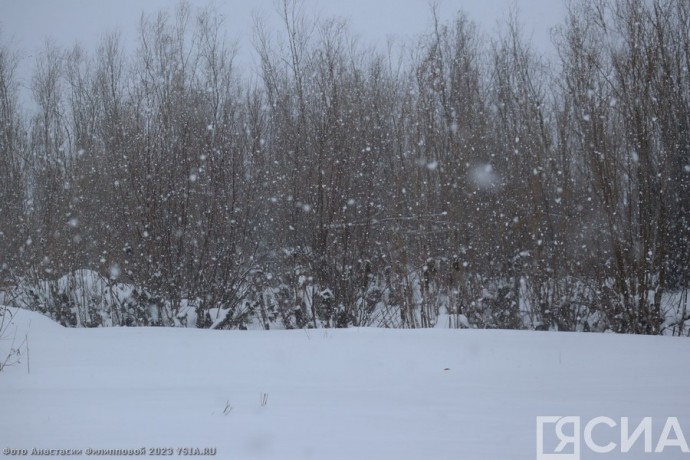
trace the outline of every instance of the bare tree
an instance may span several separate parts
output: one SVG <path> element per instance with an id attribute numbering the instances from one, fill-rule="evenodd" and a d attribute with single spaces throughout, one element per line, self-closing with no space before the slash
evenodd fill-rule
<path id="1" fill-rule="evenodd" d="M 18 102 L 18 86 L 15 74 L 18 58 L 4 45 L 0 45 L 0 214 L 4 215 L 0 222 L 0 284 L 4 284 L 10 276 L 22 267 L 22 258 L 26 248 L 28 224 L 25 213 L 26 186 L 25 177 L 27 166 L 26 161 L 27 145 Z"/>

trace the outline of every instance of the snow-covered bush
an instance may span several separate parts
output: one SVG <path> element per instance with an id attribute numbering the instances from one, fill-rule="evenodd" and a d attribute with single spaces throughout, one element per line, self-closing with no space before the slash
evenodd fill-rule
<path id="1" fill-rule="evenodd" d="M 175 300 L 141 287 L 119 282 L 105 277 L 91 270 L 81 269 L 64 275 L 57 279 L 48 280 L 36 277 L 19 279 L 7 299 L 15 306 L 40 312 L 66 327 L 152 326 L 164 326 L 214 328 L 247 328 L 251 323 L 258 322 L 257 314 L 260 309 L 265 319 L 264 326 L 274 324 L 277 316 L 272 306 L 261 306 L 263 284 L 259 283 L 261 277 L 255 274 L 247 277 L 244 284 L 227 289 L 235 293 L 234 300 L 227 303 L 209 302 L 209 298 L 203 299 L 198 297 L 190 298 L 183 294 L 179 295 L 181 300 Z"/>
<path id="2" fill-rule="evenodd" d="M 690 317 L 687 294 L 665 295 L 658 317 L 649 319 L 633 315 L 611 287 L 611 280 L 603 282 L 570 279 L 538 281 L 522 277 L 517 285 L 512 279 L 494 279 L 475 275 L 449 276 L 441 270 L 433 276 L 424 277 L 424 272 L 411 269 L 403 276 L 367 276 L 366 290 L 357 290 L 352 306 L 339 301 L 338 290 L 317 283 L 307 267 L 302 266 L 277 275 L 264 269 L 254 269 L 247 274 L 242 283 L 227 288 L 233 294 L 227 303 L 211 302 L 209 297 L 192 297 L 181 293 L 178 301 L 155 294 L 144 288 L 112 280 L 90 270 L 77 270 L 52 280 L 22 278 L 4 292 L 3 300 L 10 305 L 38 311 L 66 327 L 167 326 L 224 329 L 279 329 L 365 326 L 399 327 L 508 328 L 572 331 L 625 332 L 632 321 L 651 320 L 666 334 L 686 335 L 690 329 Z"/>
<path id="3" fill-rule="evenodd" d="M 88 327 L 134 325 L 146 325 L 149 316 L 141 309 L 143 305 L 137 297 L 137 291 L 130 285 L 115 282 L 106 278 L 91 270 L 81 269 L 52 280 L 41 279 L 35 276 L 31 278 L 20 278 L 13 289 L 12 304 L 19 307 L 41 312 L 66 327 Z"/>

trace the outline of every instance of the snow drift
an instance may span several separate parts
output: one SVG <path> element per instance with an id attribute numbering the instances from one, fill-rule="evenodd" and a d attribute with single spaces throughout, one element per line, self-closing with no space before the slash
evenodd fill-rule
<path id="1" fill-rule="evenodd" d="M 685 433 L 690 433 L 690 407 L 686 402 L 690 383 L 690 341 L 684 338 L 489 330 L 391 330 L 358 328 L 339 330 L 227 331 L 169 328 L 126 328 L 84 329 L 62 328 L 32 311 L 14 311 L 11 327 L 17 337 L 28 337 L 29 350 L 23 350 L 20 362 L 0 373 L 0 449 L 64 449 L 217 448 L 217 458 L 238 459 L 520 459 L 535 458 L 535 420 L 538 415 L 562 415 L 628 417 L 637 422 L 644 417 L 679 417 Z M 668 448 L 658 458 L 685 458 L 678 448 Z M 650 458 L 639 444 L 625 458 Z"/>

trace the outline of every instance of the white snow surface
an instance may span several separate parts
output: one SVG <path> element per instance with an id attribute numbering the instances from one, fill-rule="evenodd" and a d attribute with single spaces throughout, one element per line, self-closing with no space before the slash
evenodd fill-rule
<path id="1" fill-rule="evenodd" d="M 367 329 L 268 331 L 226 331 L 171 328 L 122 328 L 66 329 L 35 313 L 12 309 L 15 317 L 0 344 L 0 352 L 28 337 L 29 350 L 23 349 L 21 362 L 0 372 L 0 449 L 59 449 L 216 448 L 218 459 L 535 459 L 536 415 L 578 415 L 586 419 L 601 415 L 613 418 L 679 417 L 687 437 L 690 433 L 690 339 L 574 333 L 452 329 L 402 330 Z M 629 453 L 617 458 L 689 458 L 676 447 L 659 454 Z M 589 455 L 585 450 L 581 458 L 605 458 Z"/>

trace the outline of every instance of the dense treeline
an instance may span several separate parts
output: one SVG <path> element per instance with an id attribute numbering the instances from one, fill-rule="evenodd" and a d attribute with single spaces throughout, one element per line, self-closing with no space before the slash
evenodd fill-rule
<path id="1" fill-rule="evenodd" d="M 297 3 L 284 1 L 279 12 L 283 24 L 279 34 L 257 21 L 255 39 L 260 79 L 248 84 L 233 68 L 234 47 L 226 41 L 224 26 L 212 10 L 194 11 L 188 6 L 140 20 L 137 52 L 126 54 L 118 35 L 108 35 L 93 52 L 78 46 L 66 51 L 47 44 L 38 57 L 30 89 L 36 104 L 30 115 L 19 104 L 15 57 L 7 47 L 0 49 L 0 269 L 6 287 L 18 286 L 16 297 L 65 321 L 60 310 L 75 310 L 61 277 L 85 268 L 98 272 L 108 284 L 123 283 L 136 287 L 128 299 L 109 306 L 109 324 L 179 324 L 183 310 L 193 308 L 197 327 L 242 327 L 254 321 L 265 327 L 338 327 L 373 325 L 397 327 L 462 326 L 687 334 L 685 300 L 690 274 L 690 2 L 668 0 L 603 2 L 584 0 L 573 4 L 553 37 L 558 57 L 548 60 L 534 52 L 513 19 L 489 42 L 464 14 L 445 24 L 432 12 L 433 28 L 412 47 L 383 53 L 360 46 L 340 20 L 308 21 Z M 86 305 L 78 324 L 104 325 L 101 306 Z M 40 279 L 52 286 L 47 297 L 35 293 Z"/>

